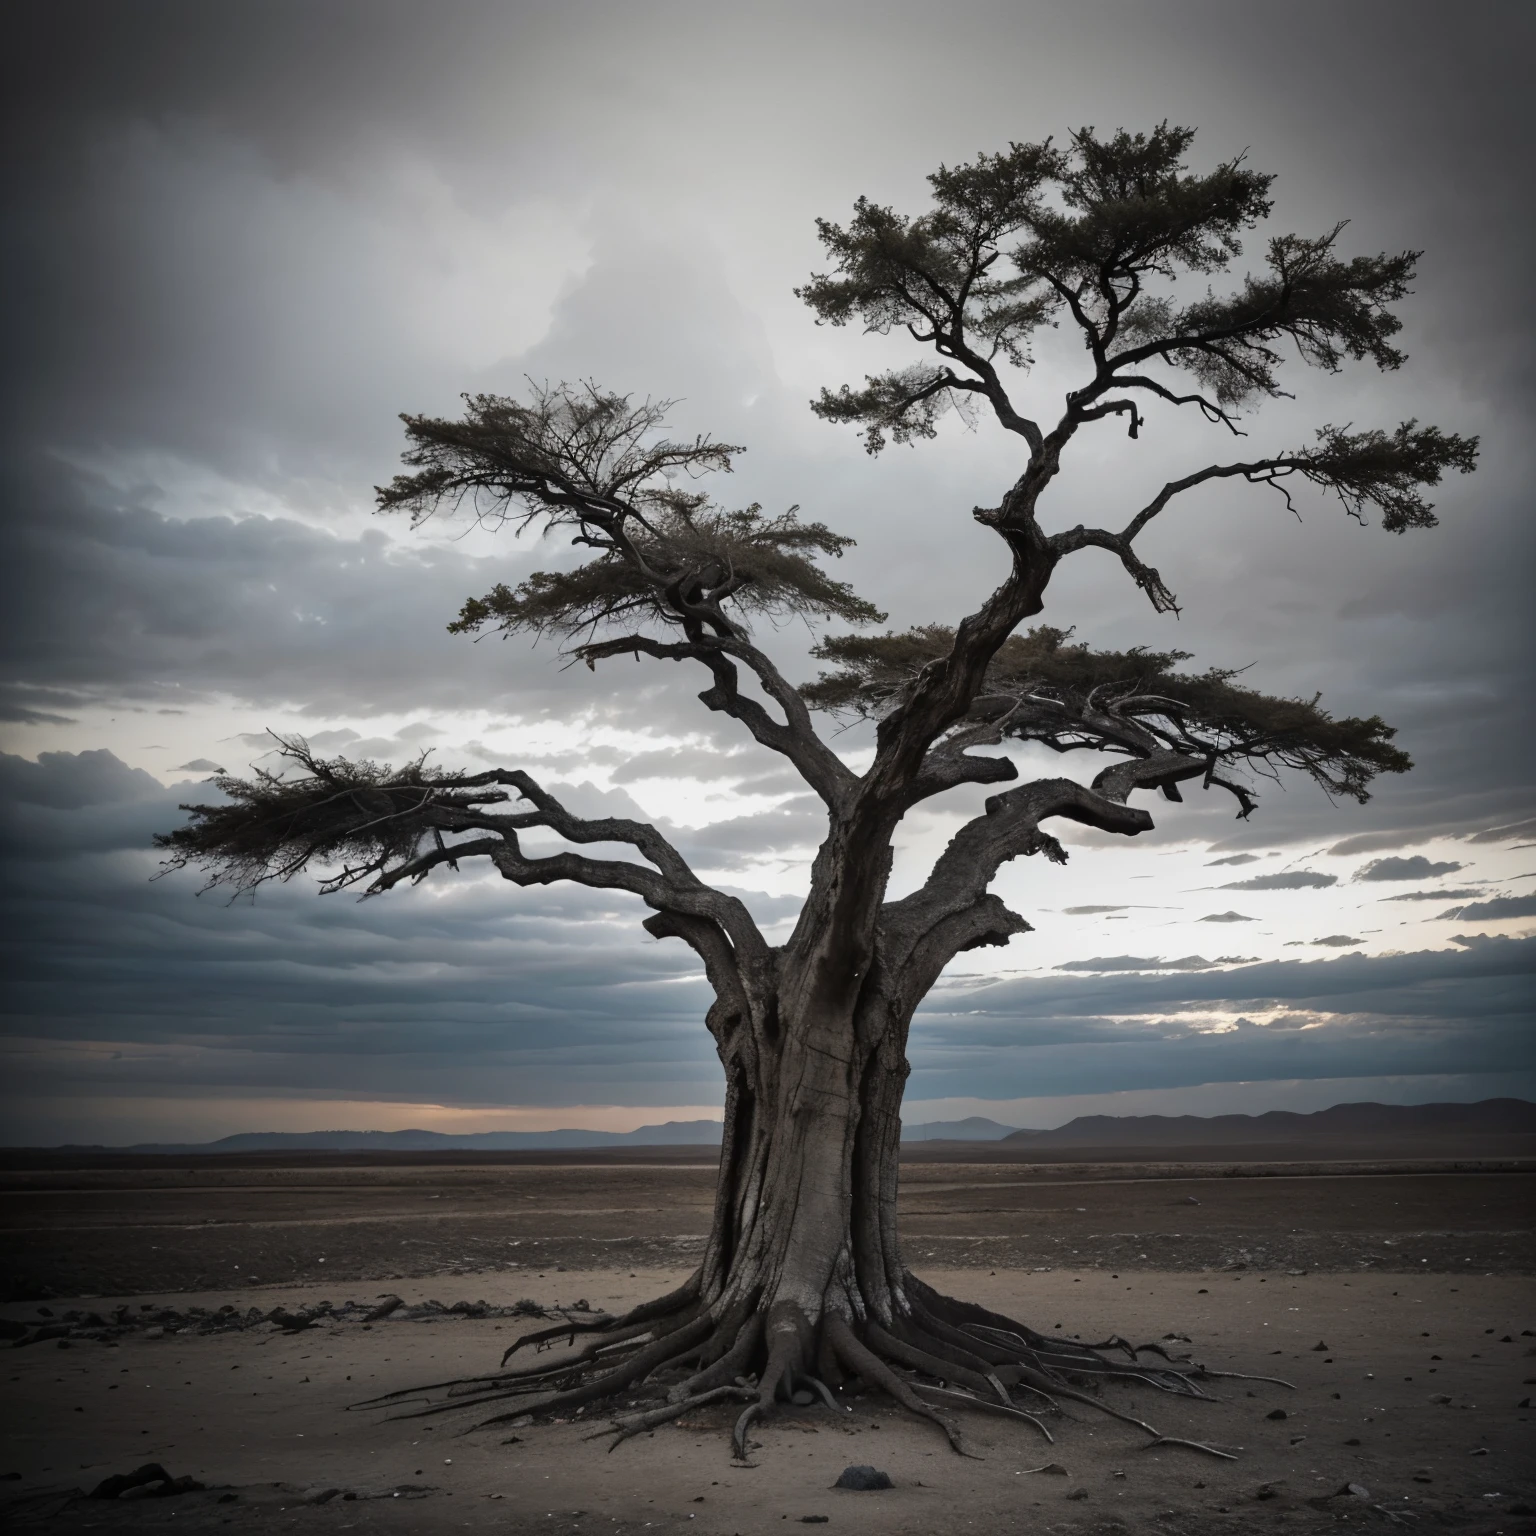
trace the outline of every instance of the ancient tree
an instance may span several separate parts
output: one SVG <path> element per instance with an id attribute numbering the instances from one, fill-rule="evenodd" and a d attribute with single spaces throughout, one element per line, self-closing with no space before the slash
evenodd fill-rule
<path id="1" fill-rule="evenodd" d="M 1192 490 L 1221 480 L 1259 488 L 1287 504 L 1303 489 L 1333 494 L 1348 515 L 1398 534 L 1435 524 L 1424 489 L 1474 465 L 1475 441 L 1409 421 L 1391 429 L 1324 426 L 1298 447 L 1219 458 L 1159 487 L 1115 526 L 1090 526 L 1050 509 L 1071 454 L 1096 431 L 1146 432 L 1158 411 L 1196 411 L 1223 443 L 1242 443 L 1244 411 L 1278 395 L 1285 357 L 1332 372 L 1351 359 L 1397 369 L 1395 304 L 1407 294 L 1417 254 L 1342 255 L 1341 231 L 1269 237 L 1256 272 L 1235 275 L 1241 238 L 1269 215 L 1271 178 L 1234 159 L 1202 172 L 1186 166 L 1192 133 L 1164 125 L 1146 134 L 1074 134 L 1067 145 L 1022 144 L 931 175 L 932 207 L 914 218 L 860 199 L 848 224 L 819 225 L 830 268 L 798 291 L 820 322 L 905 334 L 923 361 L 820 395 L 817 415 L 862 429 L 869 452 L 931 436 L 944 411 L 988 415 L 1017 444 L 1017 475 L 972 516 L 997 535 L 996 586 L 956 627 L 873 633 L 883 615 L 823 569 L 849 542 L 817 521 L 721 507 L 698 486 L 740 450 L 711 440 L 666 437 L 663 406 L 585 386 L 536 389 L 526 401 L 476 395 L 458 420 L 405 416 L 408 472 L 378 491 L 379 509 L 421 520 L 448 512 L 565 531 L 591 558 L 468 601 L 452 629 L 554 635 L 589 668 L 621 656 L 702 669 L 700 700 L 792 765 L 825 806 L 826 826 L 796 928 L 784 944 L 768 944 L 742 901 L 707 885 L 657 829 L 633 820 L 579 818 L 516 765 L 475 774 L 322 759 L 294 740 L 287 770 L 219 780 L 225 798 L 161 840 L 172 864 L 198 864 L 240 889 L 316 866 L 327 888 L 381 893 L 483 860 L 520 887 L 563 881 L 633 893 L 651 912 L 644 927 L 695 950 L 715 995 L 707 1017 L 728 1085 L 718 1192 L 704 1261 L 682 1289 L 621 1317 L 588 1319 L 586 1347 L 551 1364 L 500 1369 L 426 1399 L 417 1411 L 495 1407 L 486 1422 L 666 1389 L 668 1402 L 615 1420 L 621 1436 L 720 1397 L 744 1400 L 735 1447 L 779 1396 L 861 1377 L 961 1441 L 951 1413 L 970 1408 L 1030 1419 L 1065 1397 L 1110 1407 L 1080 1389 L 1114 1375 L 1199 1397 L 1203 1368 L 1113 1342 L 1090 1349 L 932 1290 L 903 1263 L 896 1224 L 899 1122 L 912 1013 L 953 956 L 1030 930 L 989 888 L 1008 860 L 1064 860 L 1053 818 L 1133 837 L 1153 824 L 1137 793 L 1221 790 L 1248 816 L 1259 777 L 1294 769 L 1333 795 L 1365 800 L 1374 775 L 1410 766 L 1381 718 L 1333 718 L 1316 701 L 1263 696 L 1226 671 L 1184 671 L 1181 651 L 1099 652 L 1033 620 L 1060 562 L 1089 547 L 1110 552 L 1159 614 L 1177 610 L 1169 585 L 1138 553 L 1138 537 Z M 998 786 L 912 894 L 887 898 L 893 835 L 914 806 L 968 784 Z M 798 687 L 752 639 L 752 619 L 791 613 L 865 627 L 817 645 L 822 675 Z M 1048 325 L 1082 340 L 1081 383 L 1048 411 L 1029 391 L 1030 343 Z M 874 761 L 855 773 L 815 727 L 818 709 L 874 722 Z M 1082 774 L 1019 783 L 1008 742 L 1097 755 Z M 562 840 L 554 853 L 525 847 L 533 831 Z"/>

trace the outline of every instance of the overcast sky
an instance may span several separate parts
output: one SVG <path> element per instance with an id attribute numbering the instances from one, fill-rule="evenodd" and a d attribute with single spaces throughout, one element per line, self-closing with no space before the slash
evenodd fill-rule
<path id="1" fill-rule="evenodd" d="M 50 3 L 13 6 L 4 70 L 3 671 L 0 676 L 6 1087 L 0 1140 L 128 1142 L 271 1128 L 614 1126 L 718 1113 L 722 1082 L 701 1022 L 707 994 L 687 949 L 645 937 L 638 902 L 576 889 L 523 893 L 471 873 L 362 905 L 295 884 L 232 907 L 185 875 L 155 881 L 150 842 L 214 766 L 244 771 L 278 729 L 352 755 L 527 767 L 581 808 L 617 807 L 664 822 L 701 870 L 744 895 L 767 925 L 792 920 L 820 818 L 790 777 L 662 670 L 565 671 L 553 649 L 446 635 L 463 598 L 570 557 L 560 546 L 374 518 L 370 488 L 396 471 L 402 411 L 453 412 L 459 394 L 575 377 L 677 401 L 673 426 L 749 445 L 720 498 L 790 505 L 860 540 L 838 571 L 902 625 L 959 618 L 1000 578 L 1002 545 L 969 518 L 1018 473 L 1017 442 L 985 425 L 875 459 L 805 407 L 815 390 L 908 360 L 898 340 L 816 328 L 790 290 L 821 265 L 813 219 L 845 217 L 858 194 L 920 211 L 928 170 L 1019 140 L 1173 120 L 1197 126 L 1200 165 L 1241 151 L 1278 176 L 1273 227 L 1312 234 L 1348 217 L 1344 253 L 1423 248 L 1400 374 L 1287 372 L 1294 393 L 1248 422 L 1255 446 L 1292 445 L 1324 421 L 1391 426 L 1410 415 L 1483 438 L 1481 469 L 1442 488 L 1439 530 L 1393 538 L 1308 497 L 1293 520 L 1274 497 L 1225 485 L 1165 515 L 1145 550 L 1182 598 L 1183 617 L 1159 617 L 1093 552 L 1063 567 L 1045 617 L 1099 644 L 1180 646 L 1273 692 L 1323 695 L 1335 712 L 1385 715 L 1419 766 L 1358 809 L 1299 784 L 1267 788 L 1250 824 L 1194 795 L 1133 843 L 1074 835 L 1069 867 L 1011 867 L 998 887 L 1037 931 L 952 966 L 914 1024 L 908 1118 L 977 1112 L 1043 1126 L 1085 1111 L 1314 1108 L 1342 1100 L 1536 1095 L 1530 978 L 1536 931 L 1536 793 L 1531 780 L 1532 366 L 1528 5 L 1328 4 L 1239 3 L 866 5 Z M 1079 444 L 1046 515 L 1056 524 L 1112 521 L 1167 479 L 1228 451 L 1205 425 L 1164 411 L 1134 444 L 1112 429 Z M 907 889 L 976 801 L 957 796 L 908 821 L 895 877 Z M 1048 342 L 1022 396 L 1049 415 L 1077 367 L 1065 337 Z M 803 629 L 767 637 L 796 678 L 812 676 Z M 835 738 L 857 764 L 867 739 Z"/>

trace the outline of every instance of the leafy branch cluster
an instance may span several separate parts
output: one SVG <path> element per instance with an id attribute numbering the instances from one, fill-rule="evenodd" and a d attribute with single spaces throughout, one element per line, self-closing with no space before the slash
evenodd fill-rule
<path id="1" fill-rule="evenodd" d="M 1202 174 L 1185 168 L 1194 130 L 1162 124 L 1148 134 L 1075 132 L 1066 150 L 1050 143 L 1020 144 L 932 174 L 933 208 L 912 218 L 861 198 L 848 226 L 819 220 L 820 238 L 836 267 L 796 291 L 824 322 L 886 333 L 901 328 L 940 360 L 869 376 L 862 389 L 824 390 L 812 409 L 829 420 L 863 425 L 868 450 L 932 435 L 939 414 L 968 395 L 985 398 L 1006 428 L 1035 437 L 1008 397 L 997 365 L 1029 366 L 1034 333 L 1066 321 L 1079 327 L 1095 367 L 1094 378 L 1071 398 L 1079 420 L 1125 414 L 1135 437 L 1142 420 L 1135 393 L 1198 406 L 1212 419 L 1234 426 L 1230 411 L 1254 398 L 1278 396 L 1282 343 L 1290 342 L 1305 362 L 1333 372 L 1348 357 L 1395 369 L 1404 358 L 1391 341 L 1402 324 L 1389 306 L 1407 294 L 1418 252 L 1342 259 L 1335 252 L 1342 224 L 1317 237 L 1282 235 L 1268 241 L 1264 271 L 1245 276 L 1235 290 L 1177 303 L 1168 288 L 1182 274 L 1222 274 L 1242 252 L 1241 236 L 1270 214 L 1272 178 L 1233 158 Z M 1190 373 L 1211 395 L 1185 395 L 1141 371 L 1151 363 Z M 1107 405 L 1102 397 L 1119 388 L 1132 394 Z"/>
<path id="2" fill-rule="evenodd" d="M 379 510 L 421 520 L 445 513 L 563 533 L 591 557 L 470 599 L 451 629 L 553 635 L 588 666 L 620 654 L 702 666 L 709 680 L 699 697 L 790 763 L 827 806 L 829 829 L 790 951 L 899 931 L 911 951 L 910 988 L 920 989 L 958 949 L 1023 930 L 986 889 L 1003 860 L 1060 850 L 1040 823 L 1060 816 L 1131 836 L 1152 824 L 1130 794 L 1200 780 L 1253 808 L 1252 775 L 1296 769 L 1333 794 L 1363 800 L 1374 777 L 1410 766 L 1380 718 L 1334 718 L 1313 700 L 1271 697 L 1242 686 L 1235 671 L 1181 672 L 1182 651 L 1093 651 L 1056 629 L 1029 629 L 1059 562 L 1086 547 L 1110 551 L 1159 611 L 1177 611 L 1176 597 L 1135 547 L 1150 524 L 1188 491 L 1229 481 L 1290 492 L 1307 484 L 1396 533 L 1434 525 L 1428 489 L 1476 464 L 1477 440 L 1409 420 L 1392 429 L 1329 425 L 1292 451 L 1208 464 L 1167 483 L 1116 526 L 1043 529 L 1038 513 L 1079 431 L 1118 420 L 1136 437 L 1149 402 L 1194 409 L 1239 437 L 1238 408 L 1278 394 L 1284 353 L 1330 372 L 1352 359 L 1398 368 L 1396 303 L 1408 293 L 1417 254 L 1341 255 L 1341 230 L 1269 238 L 1260 271 L 1229 278 L 1246 236 L 1271 214 L 1271 179 L 1236 157 L 1203 172 L 1186 165 L 1193 131 L 1164 123 L 1148 133 L 1078 131 L 1065 146 L 1021 143 L 931 175 L 932 207 L 912 217 L 861 198 L 849 223 L 818 226 L 833 267 L 797 290 L 821 322 L 905 334 L 928 356 L 815 401 L 820 416 L 860 427 L 869 450 L 932 435 L 939 413 L 957 404 L 987 411 L 1022 443 L 1015 477 L 975 519 L 1001 536 L 1007 562 L 990 594 L 958 626 L 825 638 L 814 652 L 829 670 L 797 689 L 750 636 L 749 623 L 792 616 L 870 626 L 885 616 L 823 568 L 852 542 L 815 521 L 717 505 L 694 482 L 731 469 L 734 445 L 667 435 L 668 401 L 641 401 L 588 384 L 532 387 L 527 400 L 468 395 L 461 419 L 405 416 L 407 471 L 377 491 Z M 283 746 L 300 775 L 218 780 L 228 804 L 193 807 L 193 823 L 162 841 L 173 863 L 199 862 L 243 888 L 320 862 L 341 867 L 328 888 L 366 880 L 374 891 L 475 854 L 523 885 L 561 879 L 636 892 L 657 911 L 651 924 L 694 945 L 725 996 L 746 957 L 767 951 L 740 904 L 708 889 L 653 827 L 575 818 L 519 769 L 467 776 L 323 760 L 296 741 Z M 958 785 L 1017 779 L 1013 759 L 979 750 L 1014 739 L 1111 758 L 1090 785 L 1048 778 L 1000 792 L 954 839 L 921 891 L 892 904 L 883 900 L 893 831 L 913 804 Z M 1052 422 L 1022 409 L 1010 392 L 1042 326 L 1075 327 L 1088 364 Z M 875 722 L 875 756 L 858 774 L 816 732 L 815 707 Z M 535 826 L 574 842 L 627 844 L 639 859 L 527 855 L 517 838 Z M 1190 275 L 1207 281 L 1201 294 L 1178 300 L 1173 285 Z"/>
<path id="3" fill-rule="evenodd" d="M 210 781 L 225 801 L 193 807 L 194 820 L 155 839 L 171 869 L 196 864 L 210 870 L 210 885 L 226 884 L 239 894 L 272 879 L 284 881 L 313 864 L 335 870 L 321 884 L 325 891 L 344 889 L 416 860 L 423 841 L 446 815 L 472 816 L 478 807 L 508 800 L 508 794 L 461 773 L 428 770 L 424 755 L 400 767 L 316 755 L 302 739 L 275 737 L 281 758 L 302 768 L 302 778 L 259 767 L 248 780 L 222 772 Z"/>
<path id="4" fill-rule="evenodd" d="M 1328 793 L 1365 803 L 1376 774 L 1406 772 L 1412 765 L 1407 754 L 1391 744 L 1396 731 L 1377 716 L 1334 718 L 1313 699 L 1276 697 L 1238 685 L 1236 670 L 1212 669 L 1192 674 L 1176 670 L 1191 654 L 1183 651 L 1099 650 L 1071 641 L 1071 632 L 1043 626 L 1010 637 L 994 654 L 967 716 L 939 746 L 940 752 L 1009 740 L 1035 742 L 1062 753 L 1085 750 L 1169 765 L 1169 776 L 1149 782 L 1177 801 L 1179 779 L 1199 776 L 1236 794 L 1244 817 L 1254 808 L 1251 790 L 1217 770 L 1248 767 L 1272 777 L 1279 766 L 1303 772 Z M 927 668 L 953 651 L 954 630 L 934 624 L 899 633 L 827 637 L 812 652 L 835 667 L 800 689 L 808 704 L 836 715 L 878 721 L 900 710 Z"/>
<path id="5" fill-rule="evenodd" d="M 726 511 L 680 482 L 710 472 L 727 472 L 740 448 L 703 437 L 680 443 L 660 435 L 671 401 L 634 401 L 596 385 L 532 386 L 530 404 L 490 395 L 467 396 L 462 420 L 403 416 L 410 444 L 404 460 L 416 470 L 376 489 L 379 510 L 407 512 L 415 525 L 435 515 L 468 510 L 479 522 L 571 531 L 571 543 L 596 549 L 597 557 L 573 569 L 535 573 L 513 589 L 503 584 L 466 604 L 451 630 L 551 633 L 565 639 L 618 623 L 655 621 L 693 634 L 740 635 L 746 615 L 770 613 L 871 622 L 880 612 L 819 568 L 817 557 L 839 557 L 853 541 L 798 517 L 798 507 L 770 517 L 758 506 Z"/>

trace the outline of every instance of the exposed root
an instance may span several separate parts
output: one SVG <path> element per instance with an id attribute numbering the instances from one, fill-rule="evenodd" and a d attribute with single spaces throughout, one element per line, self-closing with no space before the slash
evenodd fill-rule
<path id="1" fill-rule="evenodd" d="M 707 1366 L 669 1392 L 669 1397 L 677 1400 L 733 1382 L 746 1371 L 760 1341 L 763 1325 L 762 1316 L 755 1314 L 742 1324 L 730 1349 L 712 1364 Z"/>
<path id="2" fill-rule="evenodd" d="M 1054 1438 L 1047 1427 L 1035 1416 L 1011 1405 L 1006 1406 L 966 1394 L 922 1383 L 911 1383 L 911 1389 L 915 1392 L 939 1397 L 984 1413 L 1026 1421 L 1039 1431 L 1049 1443 L 1054 1443 Z"/>
<path id="3" fill-rule="evenodd" d="M 1232 1372 L 1211 1370 L 1200 1365 L 1192 1374 L 1198 1379 L 1232 1379 L 1276 1385 L 1292 1390 L 1296 1390 L 1294 1384 L 1282 1379 Z"/>
<path id="4" fill-rule="evenodd" d="M 1092 1345 L 1045 1335 L 999 1313 L 943 1295 L 908 1273 L 893 1287 L 890 1314 L 875 1318 L 850 1297 L 852 1308 L 831 1304 L 816 1318 L 784 1300 L 765 1307 L 756 1288 L 704 1298 L 698 1275 L 670 1295 L 619 1316 L 579 1314 L 521 1337 L 507 1349 L 498 1372 L 385 1393 L 353 1407 L 412 1410 L 392 1417 L 411 1419 L 497 1404 L 502 1409 L 470 1426 L 478 1430 L 524 1416 L 575 1413 L 646 1383 L 651 1404 L 664 1391 L 666 1403 L 616 1415 L 585 1439 L 613 1436 L 608 1450 L 702 1406 L 730 1400 L 744 1404 L 730 1436 L 735 1457 L 746 1460 L 752 1448 L 750 1432 L 782 1399 L 810 1392 L 839 1417 L 852 1411 L 833 1390 L 852 1377 L 884 1392 L 905 1410 L 938 1426 L 956 1453 L 974 1457 L 957 1423 L 941 1409 L 961 1409 L 1024 1422 L 1054 1443 L 1040 1412 L 1071 1418 L 1063 1404 L 1080 1404 L 1135 1428 L 1147 1437 L 1146 1448 L 1184 1448 L 1224 1460 L 1237 1460 L 1234 1450 L 1160 1432 L 1154 1425 L 1103 1400 L 1095 1383 L 1116 1380 L 1203 1402 L 1221 1401 L 1199 1387 L 1204 1380 L 1231 1379 L 1295 1388 L 1280 1379 L 1209 1369 L 1156 1343 L 1135 1345 L 1117 1335 Z M 508 1371 L 505 1363 L 525 1345 L 541 1352 L 564 1344 L 560 1358 Z"/>
<path id="5" fill-rule="evenodd" d="M 527 1346 L 548 1347 L 563 1339 L 572 1344 L 578 1334 L 603 1330 L 612 1322 L 612 1318 L 600 1314 L 592 1318 L 565 1323 L 520 1336 L 504 1352 L 501 1362 L 503 1367 L 512 1355 Z"/>
<path id="6" fill-rule="evenodd" d="M 818 1394 L 829 1409 L 838 1414 L 846 1414 L 854 1412 L 851 1406 L 838 1403 L 828 1386 L 816 1376 L 802 1373 L 797 1378 L 806 1388 Z"/>
<path id="7" fill-rule="evenodd" d="M 1187 1439 L 1160 1435 L 1155 1439 L 1146 1443 L 1141 1449 L 1152 1449 L 1166 1446 L 1189 1448 L 1217 1458 L 1236 1461 L 1238 1457 L 1234 1453 L 1206 1444 Z"/>
<path id="8" fill-rule="evenodd" d="M 880 1386 L 899 1403 L 913 1413 L 934 1423 L 943 1431 L 951 1446 L 958 1454 L 983 1460 L 968 1448 L 957 1426 L 920 1401 L 905 1381 L 855 1337 L 847 1322 L 840 1314 L 831 1313 L 824 1320 L 823 1325 L 840 1364 L 872 1385 Z"/>
<path id="9" fill-rule="evenodd" d="M 781 1386 L 786 1384 L 797 1360 L 803 1358 L 806 1340 L 811 1331 L 809 1323 L 799 1309 L 779 1304 L 772 1309 L 766 1323 L 769 1340 L 768 1360 L 757 1388 L 756 1397 L 737 1419 L 732 1438 L 733 1452 L 738 1460 L 747 1461 L 748 1450 L 747 1435 L 753 1423 L 770 1408 Z"/>
<path id="10" fill-rule="evenodd" d="M 690 1410 L 727 1398 L 751 1398 L 756 1396 L 754 1389 L 734 1386 L 723 1386 L 695 1395 L 683 1400 L 637 1414 L 614 1419 L 609 1426 L 583 1436 L 583 1440 L 599 1439 L 609 1434 L 616 1435 L 608 1448 L 609 1454 L 626 1439 L 680 1417 Z"/>

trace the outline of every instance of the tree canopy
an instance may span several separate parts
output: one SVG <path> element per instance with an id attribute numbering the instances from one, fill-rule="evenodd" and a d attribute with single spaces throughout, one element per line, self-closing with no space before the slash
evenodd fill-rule
<path id="1" fill-rule="evenodd" d="M 722 1062 L 727 1096 L 715 1212 L 701 1265 L 680 1289 L 621 1318 L 593 1317 L 594 1343 L 558 1365 L 505 1372 L 378 1399 L 426 1415 L 510 1401 L 484 1423 L 580 1408 L 672 1372 L 667 1405 L 614 1420 L 620 1439 L 725 1396 L 745 1402 L 732 1442 L 745 1458 L 751 1424 L 781 1396 L 855 1375 L 964 1442 L 940 1406 L 970 1405 L 1045 1427 L 1015 1401 L 1107 1405 L 1070 1384 L 1129 1375 L 1142 1387 L 1203 1398 L 1204 1366 L 1125 1345 L 1131 1364 L 933 1291 L 903 1264 L 895 1198 L 908 1031 L 916 1008 L 955 955 L 1030 930 L 990 887 L 1009 860 L 1067 855 L 1046 825 L 1056 818 L 1131 837 L 1153 826 L 1137 790 L 1179 800 L 1183 784 L 1223 789 L 1249 815 L 1258 778 L 1294 770 L 1334 796 L 1365 801 L 1375 776 L 1411 766 L 1380 717 L 1334 717 L 1313 698 L 1266 696 L 1230 666 L 1187 671 L 1181 649 L 1097 650 L 1036 618 L 1059 563 L 1088 547 L 1110 551 L 1161 613 L 1178 603 L 1135 543 L 1184 493 L 1219 480 L 1333 494 L 1350 515 L 1400 534 L 1434 526 L 1429 489 L 1475 464 L 1476 441 L 1432 426 L 1323 426 L 1301 446 L 1207 463 L 1137 499 L 1116 528 L 1042 522 L 1079 432 L 1121 421 L 1136 438 L 1156 408 L 1193 408 L 1226 440 L 1244 435 L 1241 412 L 1277 395 L 1286 358 L 1331 372 L 1351 359 L 1391 370 L 1416 253 L 1344 256 L 1343 229 L 1268 238 L 1260 270 L 1231 276 L 1245 236 L 1271 214 L 1271 180 L 1236 158 L 1201 173 L 1186 166 L 1192 131 L 1163 124 L 1149 132 L 1019 145 L 931 175 L 932 208 L 911 217 L 860 199 L 850 223 L 818 226 L 833 267 L 798 290 L 821 322 L 904 334 L 925 358 L 820 395 L 817 414 L 860 429 L 870 452 L 932 436 L 944 410 L 985 411 L 1017 442 L 1012 478 L 972 517 L 999 535 L 982 600 L 960 623 L 872 633 L 885 616 L 825 570 L 850 542 L 820 523 L 712 501 L 696 480 L 730 470 L 735 446 L 666 436 L 666 406 L 584 385 L 535 386 L 526 402 L 476 394 L 459 420 L 405 416 L 409 471 L 378 491 L 379 510 L 423 518 L 452 512 L 564 533 L 590 557 L 467 601 L 451 629 L 551 635 L 589 667 L 620 654 L 703 668 L 701 700 L 789 762 L 825 806 L 826 826 L 792 933 L 771 945 L 740 898 L 705 883 L 657 827 L 620 817 L 578 817 L 521 767 L 459 772 L 324 759 L 298 739 L 279 743 L 288 771 L 217 779 L 225 798 L 159 840 L 172 866 L 195 863 L 241 890 L 318 865 L 327 887 L 378 893 L 479 858 L 523 888 L 564 880 L 639 896 L 650 933 L 692 946 L 714 993 L 705 1021 Z M 895 900 L 887 890 L 898 826 L 915 804 L 970 784 L 999 786 L 954 834 L 919 886 Z M 1034 338 L 1048 324 L 1077 331 L 1087 362 L 1054 416 L 1023 407 Z M 797 687 L 753 638 L 753 623 L 790 616 L 857 626 L 816 644 L 822 675 Z M 1016 742 L 1105 761 L 1092 778 L 1021 778 Z M 813 710 L 871 722 L 874 751 L 859 771 L 818 732 Z M 1129 1419 L 1160 1444 L 1233 1455 Z M 556 852 L 528 847 L 532 833 L 554 834 Z M 1176 297 L 1173 285 L 1194 276 L 1205 291 Z"/>
<path id="2" fill-rule="evenodd" d="M 1231 478 L 1291 494 L 1301 484 L 1335 495 L 1350 515 L 1397 533 L 1435 525 L 1428 490 L 1475 463 L 1477 440 L 1408 420 L 1392 428 L 1325 425 L 1297 448 L 1208 464 L 1161 486 L 1117 528 L 1043 528 L 1037 511 L 1078 431 L 1118 418 L 1138 437 L 1150 406 L 1192 407 L 1229 436 L 1245 436 L 1239 411 L 1278 395 L 1287 348 L 1301 364 L 1333 372 L 1350 359 L 1397 369 L 1398 302 L 1409 292 L 1418 252 L 1343 255 L 1341 223 L 1317 235 L 1271 235 L 1259 270 L 1232 277 L 1245 237 L 1272 214 L 1272 179 L 1238 156 L 1201 171 L 1188 166 L 1194 131 L 1164 123 L 1146 133 L 1077 131 L 1064 143 L 1019 144 L 931 174 L 931 208 L 911 216 L 860 198 L 849 223 L 817 222 L 832 267 L 796 290 L 820 322 L 904 334 L 930 357 L 821 394 L 812 408 L 827 421 L 858 426 L 870 452 L 932 436 L 945 410 L 985 411 L 1023 443 L 1023 466 L 996 505 L 972 513 L 1004 538 L 1011 558 L 994 593 L 962 624 L 869 634 L 885 615 L 826 569 L 853 541 L 798 512 L 721 505 L 700 484 L 729 471 L 739 445 L 667 434 L 670 400 L 640 400 L 587 383 L 531 386 L 527 399 L 468 395 L 460 419 L 405 415 L 407 471 L 376 491 L 379 510 L 421 520 L 451 514 L 565 533 L 592 557 L 468 599 L 450 629 L 549 635 L 590 666 L 618 654 L 703 664 L 712 679 L 700 698 L 790 759 L 833 811 L 880 801 L 897 810 L 958 784 L 1015 778 L 1013 763 L 977 750 L 1012 740 L 1112 756 L 1092 788 L 1119 802 L 1138 786 L 1178 799 L 1181 781 L 1228 789 L 1249 814 L 1256 777 L 1296 769 L 1331 794 L 1364 801 L 1374 776 L 1410 766 L 1381 718 L 1333 718 L 1318 700 L 1268 697 L 1228 669 L 1182 672 L 1183 651 L 1097 651 L 1050 626 L 1022 632 L 1060 560 L 1087 546 L 1111 551 L 1160 612 L 1178 608 L 1172 592 L 1135 551 L 1136 539 L 1186 491 Z M 162 839 L 174 862 L 201 861 L 238 885 L 295 872 L 314 859 L 342 859 L 338 883 L 424 873 L 452 852 L 443 835 L 509 826 L 498 810 L 508 785 L 408 764 L 403 770 L 321 759 L 293 741 L 283 747 L 304 775 L 220 780 L 230 804 L 196 809 L 193 823 Z M 1042 326 L 1076 328 L 1088 367 L 1049 426 L 1015 403 Z M 826 635 L 812 651 L 829 669 L 797 689 L 750 637 L 753 621 L 791 617 L 856 625 L 867 632 Z M 855 776 L 814 729 L 812 709 L 875 721 L 880 752 L 868 773 Z M 1175 294 L 1193 276 L 1204 291 Z"/>

